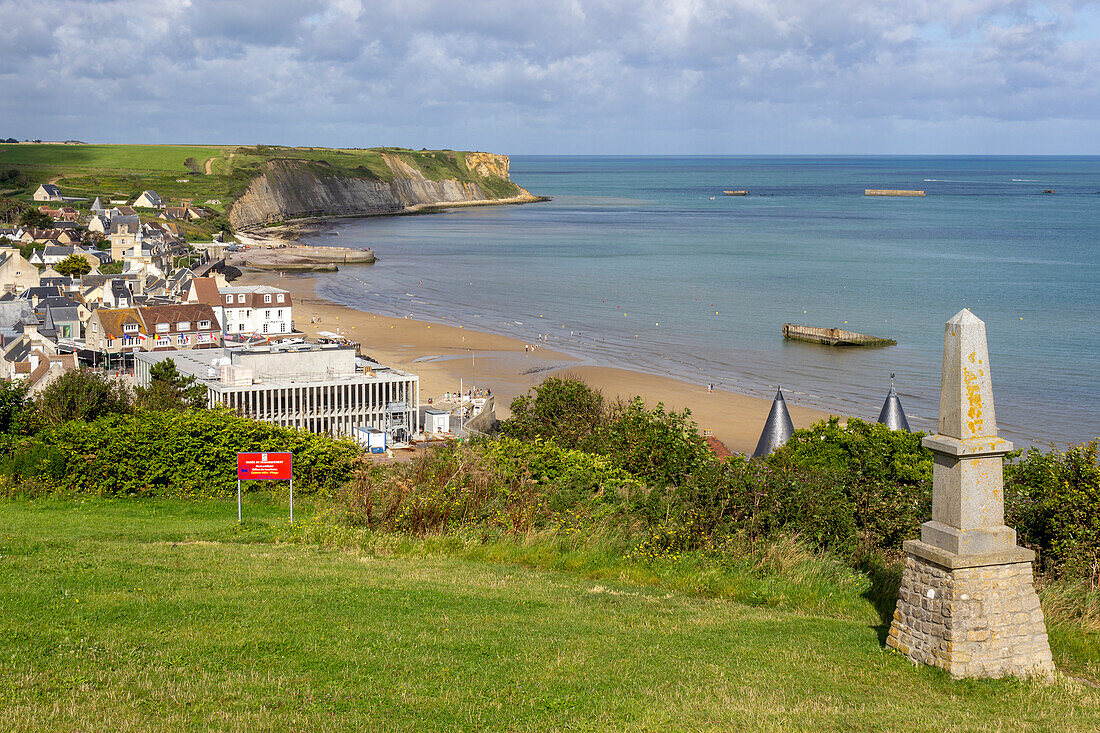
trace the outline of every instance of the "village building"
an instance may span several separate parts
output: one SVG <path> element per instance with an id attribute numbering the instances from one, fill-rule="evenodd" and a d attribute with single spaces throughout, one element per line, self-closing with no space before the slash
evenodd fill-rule
<path id="1" fill-rule="evenodd" d="M 0 285 L 4 293 L 19 293 L 25 290 L 39 285 L 41 277 L 38 269 L 22 256 L 18 249 L 3 247 L 0 251 Z"/>
<path id="2" fill-rule="evenodd" d="M 112 217 L 110 223 L 110 232 L 108 236 L 110 243 L 110 253 L 113 261 L 122 261 L 127 251 L 132 251 L 142 240 L 141 223 L 136 215 L 131 216 L 119 214 Z"/>
<path id="3" fill-rule="evenodd" d="M 133 208 L 144 208 L 161 209 L 165 207 L 163 199 L 154 191 L 150 190 L 146 190 L 133 202 Z"/>
<path id="4" fill-rule="evenodd" d="M 198 302 L 211 305 L 224 325 L 225 336 L 239 338 L 285 336 L 294 332 L 291 296 L 289 291 L 269 286 L 219 286 L 214 278 L 195 278 L 185 298 L 186 302 Z"/>
<path id="5" fill-rule="evenodd" d="M 293 344 L 244 348 L 138 353 L 135 357 L 135 378 L 139 387 L 151 383 L 150 367 L 170 357 L 181 374 L 195 377 L 207 390 L 207 405 L 223 405 L 250 418 L 319 433 L 347 436 L 364 427 L 384 431 L 392 443 L 406 443 L 414 435 L 419 407 L 419 384 L 417 376 L 357 358 L 353 348 L 333 345 Z"/>
<path id="6" fill-rule="evenodd" d="M 54 184 L 42 184 L 36 190 L 33 195 L 33 201 L 62 201 L 63 199 L 60 189 Z"/>
<path id="7" fill-rule="evenodd" d="M 138 351 L 203 349 L 221 346 L 221 329 L 210 306 L 202 304 L 166 304 L 115 309 L 99 308 L 92 313 L 88 323 L 85 338 L 87 349 L 108 358 L 115 355 L 131 354 Z"/>

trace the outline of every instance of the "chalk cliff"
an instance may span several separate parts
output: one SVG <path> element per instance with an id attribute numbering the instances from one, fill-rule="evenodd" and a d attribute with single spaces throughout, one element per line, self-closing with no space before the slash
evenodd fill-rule
<path id="1" fill-rule="evenodd" d="M 465 153 L 463 164 L 469 173 L 461 179 L 456 177 L 432 180 L 415 164 L 397 154 L 383 153 L 382 158 L 393 177 L 376 175 L 357 177 L 338 172 L 322 162 L 296 159 L 277 159 L 266 162 L 259 174 L 253 177 L 244 193 L 234 202 L 229 212 L 230 224 L 237 229 L 300 218 L 323 216 L 354 216 L 396 214 L 439 205 L 466 205 L 478 203 L 515 203 L 539 200 L 509 180 L 509 160 L 507 156 L 484 153 Z"/>

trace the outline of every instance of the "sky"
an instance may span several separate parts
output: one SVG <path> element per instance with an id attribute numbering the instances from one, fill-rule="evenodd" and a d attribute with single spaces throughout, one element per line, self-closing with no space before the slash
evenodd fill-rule
<path id="1" fill-rule="evenodd" d="M 514 154 L 1100 154 L 1100 2 L 1001 0 L 644 0 L 639 2 L 403 0 L 120 0 L 116 2 L 0 0 L 0 137 L 97 142 L 269 144 L 347 147 L 396 146 L 485 150 Z"/>

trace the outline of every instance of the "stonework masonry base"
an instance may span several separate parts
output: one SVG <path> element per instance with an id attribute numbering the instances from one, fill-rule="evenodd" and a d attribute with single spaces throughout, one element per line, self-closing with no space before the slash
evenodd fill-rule
<path id="1" fill-rule="evenodd" d="M 1005 552 L 1004 562 L 994 563 L 995 558 L 986 556 L 980 561 L 991 564 L 969 565 L 962 556 L 943 557 L 943 551 L 928 547 L 931 552 L 922 552 L 923 542 L 907 542 L 905 548 L 909 551 L 887 645 L 915 662 L 940 667 L 956 678 L 1009 676 L 1051 678 L 1054 670 L 1043 614 L 1033 583 L 1031 558 L 1023 559 L 1020 552 Z"/>

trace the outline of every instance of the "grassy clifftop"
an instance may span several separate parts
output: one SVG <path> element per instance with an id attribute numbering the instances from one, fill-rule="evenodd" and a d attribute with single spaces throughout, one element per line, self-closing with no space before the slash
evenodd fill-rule
<path id="1" fill-rule="evenodd" d="M 488 154 L 446 150 L 433 151 L 396 148 L 344 149 L 257 146 L 122 145 L 36 144 L 0 144 L 0 195 L 28 199 L 40 183 L 56 182 L 67 196 L 133 199 L 147 188 L 172 201 L 187 198 L 223 212 L 273 160 L 305 161 L 316 175 L 390 182 L 395 178 L 393 161 L 434 181 L 451 180 L 476 183 L 496 199 L 521 194 L 521 189 L 509 180 L 507 157 Z"/>

